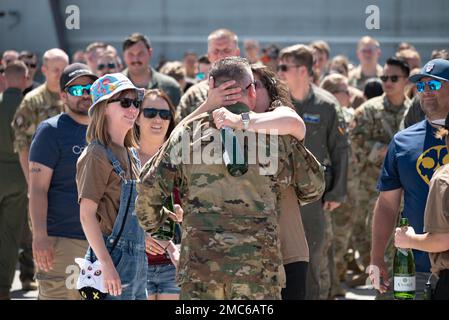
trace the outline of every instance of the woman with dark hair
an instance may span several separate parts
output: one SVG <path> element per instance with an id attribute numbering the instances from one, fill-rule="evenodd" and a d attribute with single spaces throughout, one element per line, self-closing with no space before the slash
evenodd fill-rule
<path id="1" fill-rule="evenodd" d="M 140 147 L 138 149 L 139 158 L 144 165 L 159 149 L 169 136 L 175 127 L 175 107 L 166 93 L 158 89 L 146 90 L 143 100 L 140 114 L 136 121 Z M 148 300 L 174 300 L 179 299 L 179 295 L 180 289 L 176 283 L 176 270 L 177 258 L 179 255 L 178 250 L 173 241 L 168 241 L 156 240 L 148 234 L 146 236 L 146 249 L 148 261 L 147 282 Z"/>
<path id="2" fill-rule="evenodd" d="M 251 66 L 254 75 L 256 91 L 256 103 L 255 112 L 250 114 L 250 121 L 248 125 L 248 130 L 257 132 L 264 130 L 268 132 L 273 129 L 277 130 L 279 135 L 285 135 L 290 134 L 300 141 L 304 140 L 305 132 L 305 125 L 303 121 L 293 108 L 288 89 L 277 77 L 275 73 L 263 65 L 256 64 Z M 294 188 L 290 187 L 283 190 L 281 194 L 279 223 L 280 229 L 281 248 L 286 276 L 286 286 L 282 291 L 282 299 L 287 300 L 301 300 L 305 298 L 307 267 L 309 259 L 309 250 L 301 218 L 298 200 Z M 203 112 L 211 111 L 216 106 L 230 105 L 238 101 L 242 89 L 233 87 L 235 81 L 228 81 L 215 88 L 213 79 L 210 79 L 210 88 L 208 98 L 204 103 L 183 121 L 190 119 Z M 227 126 L 236 129 L 243 129 L 241 117 L 228 111 L 224 106 L 212 112 L 217 128 Z M 306 165 L 311 161 L 316 161 L 309 151 L 304 146 L 305 161 Z M 303 168 L 306 172 L 309 167 Z"/>

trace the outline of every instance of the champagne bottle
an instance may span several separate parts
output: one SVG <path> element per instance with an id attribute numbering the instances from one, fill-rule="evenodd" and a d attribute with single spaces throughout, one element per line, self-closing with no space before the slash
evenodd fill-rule
<path id="1" fill-rule="evenodd" d="M 416 285 L 415 266 L 414 260 L 413 253 L 411 249 L 403 248 L 397 248 L 394 258 L 393 270 L 394 284 L 394 298 L 397 300 L 411 300 L 415 298 Z M 404 227 L 408 226 L 408 218 L 400 218 L 400 227 Z"/>
<path id="2" fill-rule="evenodd" d="M 159 240 L 171 240 L 174 238 L 175 232 L 175 228 L 176 222 L 169 218 L 167 218 L 162 225 L 158 230 L 151 234 L 154 239 Z M 165 208 L 174 213 L 174 204 L 173 193 L 167 200 L 167 202 Z"/>
<path id="3" fill-rule="evenodd" d="M 244 151 L 239 142 L 232 129 L 228 127 L 222 127 L 221 131 L 221 135 L 223 148 L 223 159 L 228 171 L 231 175 L 236 177 L 245 174 L 248 170 L 248 164 L 245 160 L 244 155 Z"/>

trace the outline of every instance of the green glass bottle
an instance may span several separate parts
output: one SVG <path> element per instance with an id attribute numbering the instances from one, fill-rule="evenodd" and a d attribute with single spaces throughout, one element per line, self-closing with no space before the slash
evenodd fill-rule
<path id="1" fill-rule="evenodd" d="M 393 268 L 394 288 L 394 298 L 397 300 L 411 300 L 415 299 L 416 285 L 415 266 L 413 253 L 411 249 L 403 248 L 397 248 L 395 253 L 394 260 Z M 400 218 L 400 227 L 408 226 L 408 218 Z"/>
<path id="2" fill-rule="evenodd" d="M 248 171 L 248 164 L 244 157 L 244 151 L 232 129 L 228 127 L 223 127 L 221 130 L 221 134 L 223 149 L 223 159 L 229 173 L 234 177 L 241 176 Z"/>
<path id="3" fill-rule="evenodd" d="M 175 226 L 176 222 L 169 218 L 167 218 L 160 228 L 155 232 L 151 234 L 152 237 L 157 240 L 166 240 L 168 241 L 173 239 L 175 234 Z M 173 193 L 167 200 L 165 207 L 170 211 L 174 213 L 174 206 Z"/>

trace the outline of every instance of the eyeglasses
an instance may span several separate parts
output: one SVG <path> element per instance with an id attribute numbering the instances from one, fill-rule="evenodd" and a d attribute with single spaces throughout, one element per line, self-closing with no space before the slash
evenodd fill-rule
<path id="1" fill-rule="evenodd" d="M 102 70 L 107 67 L 109 69 L 114 69 L 118 66 L 114 63 L 109 63 L 107 64 L 101 64 L 97 65 L 97 69 L 100 70 Z"/>
<path id="2" fill-rule="evenodd" d="M 421 93 L 422 92 L 425 90 L 425 85 L 427 84 L 429 88 L 429 90 L 433 91 L 437 91 L 441 89 L 442 84 L 440 81 L 436 80 L 431 80 L 427 82 L 423 82 L 421 81 L 416 83 L 416 85 L 417 91 Z"/>
<path id="3" fill-rule="evenodd" d="M 155 118 L 159 113 L 160 118 L 164 120 L 169 120 L 173 117 L 172 116 L 169 110 L 164 110 L 153 108 L 144 108 L 143 110 L 143 114 L 145 118 L 149 118 L 150 119 Z"/>
<path id="4" fill-rule="evenodd" d="M 120 106 L 125 109 L 127 109 L 132 105 L 136 108 L 140 108 L 141 104 L 141 102 L 139 99 L 123 98 L 117 98 L 119 99 L 109 100 L 108 103 L 120 102 Z"/>
<path id="5" fill-rule="evenodd" d="M 389 78 L 392 81 L 390 82 L 396 83 L 399 79 L 400 78 L 404 77 L 405 76 L 395 75 L 390 76 L 382 75 L 384 76 L 380 76 L 381 81 L 383 82 L 387 82 Z"/>
<path id="6" fill-rule="evenodd" d="M 277 71 L 280 72 L 286 72 L 291 68 L 297 68 L 301 66 L 302 65 L 293 65 L 279 64 L 277 67 Z"/>
<path id="7" fill-rule="evenodd" d="M 91 84 L 86 84 L 88 85 L 75 85 L 67 87 L 67 92 L 71 95 L 77 97 L 82 97 L 85 90 L 88 95 L 90 94 Z"/>

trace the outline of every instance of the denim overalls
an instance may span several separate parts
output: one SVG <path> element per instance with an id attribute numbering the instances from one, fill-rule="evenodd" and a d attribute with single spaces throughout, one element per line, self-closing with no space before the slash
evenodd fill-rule
<path id="1" fill-rule="evenodd" d="M 136 180 L 128 180 L 124 178 L 126 173 L 122 168 L 120 163 L 109 148 L 105 147 L 108 158 L 116 172 L 122 180 L 121 184 L 120 205 L 118 214 L 111 235 L 104 236 L 106 247 L 111 256 L 112 260 L 121 280 L 122 288 L 122 294 L 118 296 L 107 295 L 106 300 L 147 300 L 146 288 L 147 274 L 147 257 L 145 253 L 145 235 L 144 230 L 140 227 L 135 212 L 135 200 L 137 195 L 136 186 Z M 114 249 L 111 251 L 112 246 L 122 227 L 124 219 L 126 219 L 121 236 Z M 93 250 L 88 249 L 86 259 L 90 261 L 95 261 Z M 131 151 L 140 170 L 140 162 L 136 150 L 132 148 Z M 128 204 L 128 214 L 126 214 Z M 93 142 L 100 145 L 98 142 Z"/>

